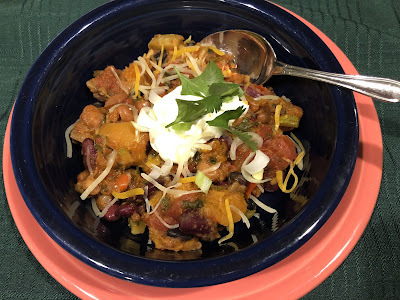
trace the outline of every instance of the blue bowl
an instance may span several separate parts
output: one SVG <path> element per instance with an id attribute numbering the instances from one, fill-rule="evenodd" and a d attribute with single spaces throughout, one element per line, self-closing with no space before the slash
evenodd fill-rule
<path id="1" fill-rule="evenodd" d="M 233 241 L 238 249 L 228 245 L 220 246 L 216 243 L 204 243 L 202 251 L 182 253 L 155 250 L 147 245 L 147 236 L 131 236 L 123 223 L 106 223 L 93 216 L 89 202 L 82 202 L 73 187 L 77 174 L 83 169 L 79 146 L 75 147 L 73 159 L 66 159 L 65 129 L 77 119 L 84 106 L 95 102 L 84 83 L 92 77 L 93 71 L 112 65 L 122 68 L 147 51 L 147 43 L 156 33 L 177 33 L 197 41 L 213 32 L 228 29 L 247 29 L 265 36 L 275 49 L 279 60 L 293 65 L 343 74 L 341 66 L 325 44 L 303 23 L 280 8 L 263 0 L 251 1 L 216 0 L 188 1 L 143 0 L 139 1 L 114 1 L 101 6 L 76 21 L 53 40 L 33 65 L 24 82 L 15 105 L 11 127 L 11 145 L 12 163 L 19 189 L 30 211 L 46 232 L 67 251 L 90 266 L 113 276 L 142 284 L 167 287 L 194 287 L 218 284 L 247 276 L 273 265 L 298 249 L 324 224 L 341 200 L 350 179 L 356 159 L 358 143 L 358 125 L 355 101 L 351 92 L 333 86 L 304 79 L 285 77 L 274 77 L 267 83 L 280 95 L 284 95 L 305 110 L 301 126 L 295 133 L 304 143 L 307 149 L 304 171 L 301 175 L 300 186 L 294 198 L 280 192 L 264 194 L 261 200 L 279 211 L 278 231 L 271 232 L 271 215 L 261 212 L 260 219 L 253 218 L 250 231 L 237 224 Z"/>

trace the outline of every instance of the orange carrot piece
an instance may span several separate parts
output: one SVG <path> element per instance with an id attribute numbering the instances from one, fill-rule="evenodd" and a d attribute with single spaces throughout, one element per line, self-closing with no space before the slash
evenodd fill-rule
<path id="1" fill-rule="evenodd" d="M 121 174 L 117 179 L 115 183 L 115 184 L 117 191 L 122 192 L 126 191 L 128 187 L 130 180 L 130 176 L 126 174 Z"/>
<path id="2" fill-rule="evenodd" d="M 245 199 L 248 199 L 254 189 L 257 185 L 256 183 L 250 183 L 252 182 L 248 183 L 245 193 Z"/>

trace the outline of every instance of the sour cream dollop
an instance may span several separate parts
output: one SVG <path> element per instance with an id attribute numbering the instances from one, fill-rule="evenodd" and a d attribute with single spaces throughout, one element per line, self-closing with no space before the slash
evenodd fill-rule
<path id="1" fill-rule="evenodd" d="M 179 109 L 176 99 L 191 101 L 197 101 L 203 98 L 191 95 L 181 95 L 182 86 L 178 86 L 172 91 L 163 97 L 153 94 L 150 100 L 153 104 L 153 107 L 148 107 L 142 108 L 136 121 L 138 131 L 145 131 L 149 132 L 150 144 L 153 149 L 158 152 L 161 158 L 165 161 L 170 160 L 176 163 L 183 163 L 194 156 L 200 144 L 204 144 L 212 138 L 219 138 L 223 133 L 223 129 L 217 127 L 209 126 L 206 122 L 214 119 L 226 111 L 233 110 L 243 106 L 246 114 L 248 108 L 248 104 L 240 100 L 238 96 L 234 96 L 230 101 L 223 103 L 221 108 L 218 112 L 210 113 L 193 122 L 189 130 L 185 131 L 177 131 L 170 127 L 166 128 L 167 125 L 173 122 L 177 118 Z"/>

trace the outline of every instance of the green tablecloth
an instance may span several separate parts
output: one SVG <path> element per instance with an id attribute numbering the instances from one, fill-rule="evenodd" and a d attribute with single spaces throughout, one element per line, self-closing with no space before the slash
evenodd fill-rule
<path id="1" fill-rule="evenodd" d="M 383 136 L 384 159 L 382 183 L 376 207 L 369 225 L 355 248 L 341 266 L 327 279 L 303 298 L 308 299 L 400 299 L 400 207 L 399 202 L 400 168 L 400 105 L 383 103 L 375 101 Z M 274 2 L 291 10 L 311 22 L 335 42 L 353 63 L 360 74 L 379 76 L 400 80 L 400 0 L 277 0 Z M 29 68 L 49 42 L 68 25 L 85 13 L 105 2 L 98 0 L 83 1 L 79 0 L 0 0 L 0 133 L 3 141 L 7 119 L 14 100 Z M 13 221 L 2 185 L 0 207 L 0 299 L 72 299 L 76 298 L 48 274 L 32 255 L 22 239 Z"/>

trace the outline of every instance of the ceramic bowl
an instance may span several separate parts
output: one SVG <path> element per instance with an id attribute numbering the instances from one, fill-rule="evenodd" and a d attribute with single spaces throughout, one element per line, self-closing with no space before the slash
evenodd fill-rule
<path id="1" fill-rule="evenodd" d="M 307 148 L 304 170 L 300 175 L 300 183 L 295 195 L 278 192 L 263 194 L 261 200 L 278 211 L 278 231 L 271 231 L 271 214 L 260 212 L 260 219 L 252 218 L 249 230 L 238 223 L 232 243 L 222 246 L 216 243 L 204 243 L 202 251 L 179 253 L 156 250 L 149 244 L 147 235 L 131 236 L 123 222 L 107 223 L 95 217 L 88 202 L 82 202 L 74 188 L 76 176 L 83 168 L 79 146 L 74 146 L 72 159 L 66 158 L 65 129 L 77 120 L 83 107 L 95 101 L 84 83 L 93 76 L 93 71 L 111 65 L 122 68 L 147 51 L 147 42 L 157 33 L 177 33 L 197 41 L 213 32 L 228 29 L 247 29 L 263 35 L 275 49 L 279 60 L 293 65 L 332 72 L 343 73 L 339 63 L 329 49 L 307 26 L 278 6 L 265 1 L 202 0 L 170 1 L 143 0 L 139 1 L 115 1 L 107 3 L 77 20 L 52 41 L 30 69 L 16 101 L 11 124 L 11 145 L 12 163 L 19 189 L 30 211 L 49 236 L 70 253 L 92 267 L 116 277 L 143 284 L 167 287 L 194 287 L 218 284 L 251 275 L 278 262 L 298 249 L 324 224 L 341 200 L 351 176 L 357 155 L 358 129 L 356 105 L 351 92 L 311 80 L 280 76 L 273 77 L 268 83 L 278 95 L 284 95 L 303 108 L 304 114 L 300 128 L 294 131 Z"/>

